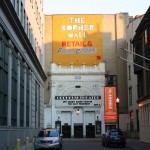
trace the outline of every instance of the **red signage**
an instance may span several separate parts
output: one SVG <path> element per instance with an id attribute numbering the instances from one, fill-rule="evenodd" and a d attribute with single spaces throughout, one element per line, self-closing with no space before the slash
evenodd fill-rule
<path id="1" fill-rule="evenodd" d="M 104 91 L 105 93 L 104 92 L 105 100 L 105 112 L 104 119 L 107 120 L 111 120 L 109 121 L 113 120 L 117 120 L 116 104 L 116 87 L 105 87 Z"/>

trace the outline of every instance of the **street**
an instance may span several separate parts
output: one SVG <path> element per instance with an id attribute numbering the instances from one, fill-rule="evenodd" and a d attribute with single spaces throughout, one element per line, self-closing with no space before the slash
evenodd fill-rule
<path id="1" fill-rule="evenodd" d="M 64 138 L 63 141 L 63 149 L 61 150 L 111 150 L 109 149 L 114 150 L 149 150 L 150 146 L 150 144 L 141 142 L 139 140 L 135 139 L 127 139 L 127 143 L 125 148 L 119 147 L 106 147 L 102 146 L 101 141 L 101 139 L 95 138 L 91 139 L 83 138 L 78 139 L 74 138 L 68 139 Z M 26 146 L 24 145 L 22 145 L 21 148 L 21 150 L 26 150 Z M 33 150 L 32 145 L 32 143 L 30 143 L 29 146 L 29 150 Z"/>
<path id="2" fill-rule="evenodd" d="M 125 148 L 119 147 L 114 147 L 116 146 L 110 147 L 106 147 L 102 146 L 101 141 L 100 139 L 63 139 L 63 150 L 105 150 L 109 149 L 118 150 L 141 150 L 141 149 L 145 150 L 149 150 L 149 148 L 150 144 L 143 143 L 137 140 L 131 140 L 133 139 L 127 140 L 126 148 L 125 146 Z"/>

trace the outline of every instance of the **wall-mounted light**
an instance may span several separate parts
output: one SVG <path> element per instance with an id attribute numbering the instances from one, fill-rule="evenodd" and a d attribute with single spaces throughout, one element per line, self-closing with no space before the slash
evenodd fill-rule
<path id="1" fill-rule="evenodd" d="M 80 112 L 78 108 L 76 111 L 76 112 L 78 116 Z"/>
<path id="2" fill-rule="evenodd" d="M 58 115 L 58 120 L 59 122 L 60 118 Z"/>
<path id="3" fill-rule="evenodd" d="M 143 106 L 143 104 L 141 103 L 138 104 L 139 109 L 141 109 Z"/>
<path id="4" fill-rule="evenodd" d="M 120 101 L 120 99 L 118 97 L 116 100 L 116 103 L 119 103 Z"/>
<path id="5" fill-rule="evenodd" d="M 99 116 L 97 116 L 97 121 L 99 121 Z"/>

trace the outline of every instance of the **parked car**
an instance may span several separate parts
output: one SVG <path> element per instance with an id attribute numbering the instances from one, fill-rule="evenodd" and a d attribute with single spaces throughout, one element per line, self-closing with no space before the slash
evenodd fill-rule
<path id="1" fill-rule="evenodd" d="M 34 150 L 43 149 L 51 149 L 49 148 L 61 150 L 62 148 L 62 136 L 64 135 L 60 134 L 59 133 L 57 129 L 43 129 L 41 130 L 40 130 L 38 134 L 35 138 L 34 143 Z"/>
<path id="2" fill-rule="evenodd" d="M 104 134 L 102 136 L 102 145 L 105 146 L 115 145 L 125 147 L 126 143 L 126 139 L 124 134 L 123 131 L 119 130 L 110 130 L 108 131 Z"/>

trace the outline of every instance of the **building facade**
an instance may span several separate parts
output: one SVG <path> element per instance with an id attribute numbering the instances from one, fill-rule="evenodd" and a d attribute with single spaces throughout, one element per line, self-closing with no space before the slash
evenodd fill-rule
<path id="1" fill-rule="evenodd" d="M 134 63 L 138 65 L 134 65 L 134 72 L 137 76 L 137 91 L 138 95 L 137 96 L 137 100 L 139 108 L 140 124 L 140 140 L 144 142 L 150 143 L 150 137 L 149 139 L 150 129 L 150 81 L 150 37 L 150 7 L 145 14 L 138 27 L 136 31 L 136 33 L 133 39 L 133 45 L 135 54 L 137 54 L 138 55 L 134 55 Z"/>
<path id="2" fill-rule="evenodd" d="M 126 46 L 126 27 L 129 21 L 128 13 L 119 13 L 121 14 L 109 15 L 47 15 L 45 16 L 44 37 L 45 46 L 44 57 L 44 69 L 47 76 L 47 79 L 45 83 L 45 106 L 44 127 L 58 127 L 63 134 L 67 137 L 94 137 L 105 132 L 105 130 L 117 127 L 116 108 L 116 97 L 120 98 L 119 108 L 119 112 L 121 116 L 119 124 L 121 129 L 126 130 L 125 122 L 128 111 L 127 82 L 127 69 L 126 64 L 116 56 L 122 56 L 126 57 L 126 53 L 121 51 L 120 48 Z M 106 100 L 109 93 L 108 103 Z M 108 93 L 104 90 L 108 88 Z M 107 108 L 108 109 L 107 116 L 106 113 Z"/>
<path id="3" fill-rule="evenodd" d="M 35 133 L 43 126 L 44 90 L 44 81 L 46 80 L 46 76 L 44 72 L 42 67 L 43 63 L 42 55 L 43 49 L 43 33 L 42 24 L 43 22 L 42 1 L 37 1 L 33 0 L 31 1 L 23 0 L 17 1 L 19 0 L 1 0 L 0 3 L 0 99 L 1 103 L 0 108 L 0 149 L 14 149 L 16 146 L 16 139 L 20 139 L 22 145 L 25 141 L 26 137 L 32 138 Z"/>
<path id="4" fill-rule="evenodd" d="M 131 18 L 131 20 L 128 26 L 127 25 L 126 36 L 126 40 L 127 44 L 126 45 L 126 49 L 124 49 L 126 52 L 128 56 L 127 57 L 127 70 L 128 90 L 128 100 L 129 116 L 127 120 L 127 125 L 129 133 L 131 137 L 133 136 L 138 137 L 139 135 L 139 113 L 137 101 L 137 76 L 138 75 L 134 74 L 133 55 L 133 45 L 132 43 L 134 35 L 135 37 L 135 32 L 143 17 L 143 15 L 139 16 L 135 16 L 135 18 Z"/>

